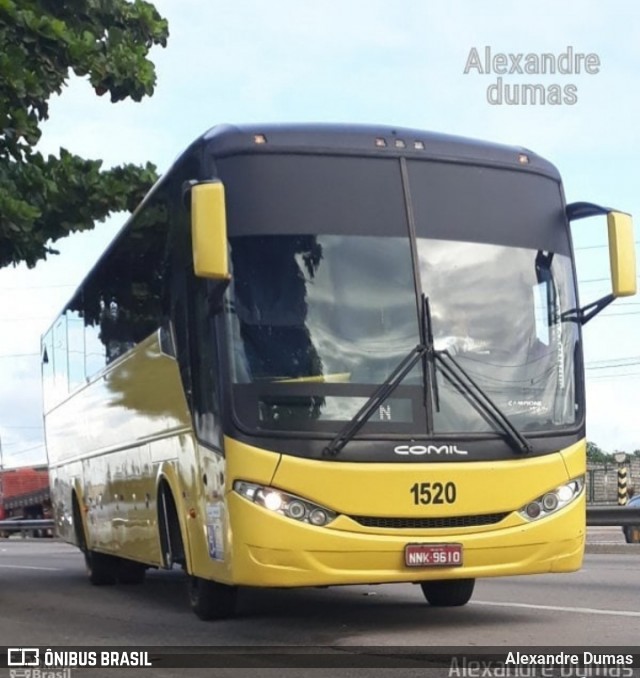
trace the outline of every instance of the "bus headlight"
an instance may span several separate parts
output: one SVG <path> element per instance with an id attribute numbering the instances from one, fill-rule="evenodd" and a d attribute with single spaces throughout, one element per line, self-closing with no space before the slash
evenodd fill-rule
<path id="1" fill-rule="evenodd" d="M 243 481 L 235 481 L 233 488 L 239 495 L 265 508 L 292 519 L 319 527 L 325 526 L 334 520 L 337 516 L 335 512 L 300 497 L 269 487 Z"/>
<path id="2" fill-rule="evenodd" d="M 283 505 L 283 497 L 279 492 L 275 491 L 267 491 L 261 495 L 265 507 L 273 511 L 278 512 Z"/>
<path id="3" fill-rule="evenodd" d="M 518 512 L 521 516 L 530 521 L 545 517 L 557 511 L 573 501 L 581 494 L 584 486 L 584 477 L 574 479 L 537 498 L 523 506 Z"/>

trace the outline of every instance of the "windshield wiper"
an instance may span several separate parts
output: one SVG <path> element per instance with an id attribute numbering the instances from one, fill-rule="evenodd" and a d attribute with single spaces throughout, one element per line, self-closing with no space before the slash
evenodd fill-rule
<path id="1" fill-rule="evenodd" d="M 434 362 L 437 361 L 442 372 L 464 395 L 472 399 L 484 413 L 489 415 L 494 422 L 498 424 L 521 453 L 525 454 L 531 451 L 532 447 L 530 443 L 520 432 L 507 416 L 485 391 L 470 375 L 451 354 L 447 349 L 434 351 Z M 446 361 L 445 357 L 449 360 L 450 364 Z"/>
<path id="2" fill-rule="evenodd" d="M 428 396 L 429 384 L 433 384 L 436 403 L 438 403 L 437 387 L 432 358 L 433 350 L 433 335 L 431 329 L 431 318 L 428 298 L 423 294 L 421 299 L 420 316 L 420 328 L 421 342 L 405 356 L 399 364 L 371 395 L 360 410 L 346 424 L 323 450 L 324 456 L 337 456 L 343 448 L 357 433 L 400 384 L 406 376 L 421 359 L 423 362 L 424 406 L 428 407 Z"/>
<path id="3" fill-rule="evenodd" d="M 382 384 L 378 387 L 352 419 L 345 425 L 323 450 L 325 456 L 337 456 L 344 447 L 368 421 L 374 413 L 394 391 L 418 362 L 423 359 L 423 372 L 425 407 L 430 384 L 432 388 L 436 412 L 440 410 L 439 396 L 435 368 L 436 360 L 443 374 L 466 396 L 470 399 L 502 429 L 521 453 L 525 454 L 531 451 L 531 445 L 498 406 L 446 349 L 442 350 L 435 350 L 431 321 L 429 299 L 423 294 L 421 308 L 421 342 L 403 359 Z M 443 356 L 447 357 L 455 369 L 446 362 Z"/>
<path id="4" fill-rule="evenodd" d="M 359 411 L 352 418 L 338 433 L 324 449 L 323 454 L 327 456 L 337 456 L 343 448 L 367 422 L 375 411 L 380 407 L 413 368 L 428 352 L 429 348 L 423 344 L 418 344 L 398 365 L 387 378 L 381 383 Z"/>

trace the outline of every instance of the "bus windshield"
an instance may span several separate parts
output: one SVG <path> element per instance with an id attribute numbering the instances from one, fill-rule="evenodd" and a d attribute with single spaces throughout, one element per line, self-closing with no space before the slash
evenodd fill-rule
<path id="1" fill-rule="evenodd" d="M 264 393 L 258 396 L 258 416 L 261 425 L 274 428 L 312 420 L 343 422 L 351 418 L 363 404 L 375 386 L 386 379 L 395 366 L 419 341 L 419 334 L 409 238 L 381 238 L 373 236 L 281 236 L 245 236 L 232 241 L 233 282 L 228 304 L 234 383 L 264 385 Z M 395 398 L 388 406 L 394 409 L 388 420 L 397 423 L 413 422 L 412 400 Z"/>
<path id="2" fill-rule="evenodd" d="M 299 431 L 336 432 L 352 418 L 403 358 L 423 340 L 417 301 L 423 292 L 429 299 L 435 350 L 449 352 L 520 431 L 534 434 L 574 427 L 579 415 L 574 363 L 579 336 L 576 324 L 562 319 L 576 306 L 571 260 L 564 236 L 542 225 L 536 234 L 519 235 L 512 213 L 508 216 L 515 235 L 495 220 L 508 218 L 495 208 L 490 227 L 482 237 L 457 214 L 456 227 L 437 229 L 424 222 L 420 196 L 416 201 L 417 229 L 413 254 L 398 164 L 394 161 L 313 157 L 260 158 L 245 175 L 257 177 L 252 201 L 263 203 L 248 215 L 240 195 L 234 195 L 234 176 L 241 164 L 233 159 L 221 162 L 221 175 L 227 189 L 232 281 L 226 297 L 227 335 L 235 413 L 245 428 L 266 432 Z M 436 365 L 430 396 L 425 404 L 424 371 L 419 363 L 371 418 L 364 430 L 379 433 L 484 433 L 501 433 L 494 420 Z M 314 203 L 305 205 L 306 185 L 314 184 Z M 412 168 L 413 184 L 424 179 Z M 376 173 L 389 173 L 383 182 Z M 344 198 L 350 191 L 354 197 L 347 203 Z"/>
<path id="3" fill-rule="evenodd" d="M 522 432 L 541 431 L 574 424 L 576 419 L 576 406 L 574 356 L 578 333 L 575 323 L 562 321 L 562 313 L 575 307 L 571 262 L 567 256 L 499 245 L 418 239 L 420 271 L 424 287 L 429 296 L 435 349 L 448 352 Z M 466 395 L 439 372 L 437 380 L 440 409 L 435 413 L 436 430 L 447 432 L 482 430 L 481 413 L 465 405 Z"/>

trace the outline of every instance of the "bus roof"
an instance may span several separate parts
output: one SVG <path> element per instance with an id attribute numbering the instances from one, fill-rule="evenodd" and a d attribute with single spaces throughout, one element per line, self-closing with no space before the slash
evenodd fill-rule
<path id="1" fill-rule="evenodd" d="M 299 123 L 241 124 L 240 125 L 220 124 L 213 127 L 191 143 L 174 161 L 157 181 L 134 211 L 127 219 L 74 292 L 75 295 L 151 197 L 170 177 L 174 168 L 187 158 L 195 154 L 208 153 L 215 157 L 256 153 L 283 153 L 372 156 L 377 157 L 402 157 L 515 169 L 540 174 L 560 182 L 560 174 L 554 165 L 526 148 L 506 145 L 440 133 L 390 126 L 355 124 Z M 57 313 L 47 331 L 53 326 L 61 313 Z"/>
<path id="2" fill-rule="evenodd" d="M 526 148 L 499 144 L 450 135 L 399 127 L 363 125 L 323 124 L 269 124 L 232 125 L 219 125 L 212 128 L 191 145 L 204 146 L 216 157 L 248 153 L 317 153 L 418 158 L 443 161 L 515 168 L 536 172 L 560 181 L 560 175 L 554 165 Z"/>

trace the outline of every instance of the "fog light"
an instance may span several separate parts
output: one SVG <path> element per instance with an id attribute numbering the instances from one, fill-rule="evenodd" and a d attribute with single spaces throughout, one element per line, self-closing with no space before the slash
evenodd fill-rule
<path id="1" fill-rule="evenodd" d="M 310 523 L 316 526 L 322 526 L 326 524 L 328 520 L 328 516 L 327 516 L 326 512 L 321 509 L 315 509 L 309 514 L 309 519 Z"/>
<path id="2" fill-rule="evenodd" d="M 548 512 L 554 511 L 558 506 L 558 498 L 555 493 L 549 493 L 543 496 L 542 502 L 544 510 Z"/>
<path id="3" fill-rule="evenodd" d="M 286 508 L 286 512 L 289 517 L 299 520 L 305 517 L 306 509 L 303 503 L 299 501 L 291 501 Z"/>
<path id="4" fill-rule="evenodd" d="M 540 505 L 536 502 L 532 502 L 526 506 L 525 510 L 527 515 L 531 518 L 536 518 L 540 515 L 541 511 Z"/>

